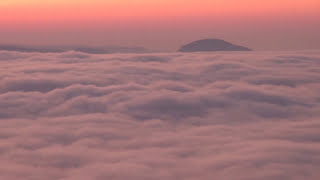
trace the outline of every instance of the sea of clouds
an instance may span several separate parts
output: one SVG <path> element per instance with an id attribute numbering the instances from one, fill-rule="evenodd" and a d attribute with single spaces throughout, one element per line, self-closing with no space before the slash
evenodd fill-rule
<path id="1" fill-rule="evenodd" d="M 9 180 L 319 180 L 320 174 L 320 51 L 280 52 L 172 53 L 146 54 L 114 54 L 96 55 L 77 52 L 51 53 L 28 53 L 0 51 L 0 179 Z"/>

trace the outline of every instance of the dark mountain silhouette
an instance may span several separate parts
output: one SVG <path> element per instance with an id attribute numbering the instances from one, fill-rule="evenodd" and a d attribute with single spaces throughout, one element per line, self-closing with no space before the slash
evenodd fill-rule
<path id="1" fill-rule="evenodd" d="M 205 39 L 201 40 L 195 41 L 181 47 L 178 51 L 181 52 L 203 52 L 222 51 L 251 51 L 251 49 L 245 47 L 232 44 L 223 40 L 217 39 Z"/>

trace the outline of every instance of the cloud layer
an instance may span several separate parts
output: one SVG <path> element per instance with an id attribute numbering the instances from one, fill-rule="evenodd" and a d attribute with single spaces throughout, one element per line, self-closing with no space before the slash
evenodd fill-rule
<path id="1" fill-rule="evenodd" d="M 107 179 L 118 180 L 196 180 L 234 180 L 299 180 L 303 179 L 314 180 L 320 178 L 320 51 L 282 52 L 188 53 L 152 54 L 120 54 L 96 55 L 77 52 L 51 53 L 24 53 L 0 51 L 0 179 L 21 180 L 103 180 Z"/>

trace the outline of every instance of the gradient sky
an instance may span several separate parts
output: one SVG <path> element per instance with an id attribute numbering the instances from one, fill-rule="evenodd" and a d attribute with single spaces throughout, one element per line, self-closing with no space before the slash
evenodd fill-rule
<path id="1" fill-rule="evenodd" d="M 118 45 L 131 46 L 135 45 L 144 46 L 148 48 L 164 50 L 175 50 L 182 44 L 202 38 L 219 38 L 259 50 L 320 49 L 320 37 L 318 32 L 320 28 L 320 0 L 196 0 L 73 0 L 1 0 L 0 5 L 0 44 L 60 45 Z"/>

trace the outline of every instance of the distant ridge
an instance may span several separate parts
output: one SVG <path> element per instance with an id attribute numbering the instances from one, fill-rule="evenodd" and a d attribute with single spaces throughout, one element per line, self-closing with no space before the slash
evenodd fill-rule
<path id="1" fill-rule="evenodd" d="M 178 51 L 179 52 L 205 52 L 224 51 L 252 51 L 249 48 L 237 45 L 227 42 L 223 40 L 217 39 L 203 39 L 201 40 L 195 41 L 181 47 Z"/>
<path id="2" fill-rule="evenodd" d="M 70 51 L 74 51 L 79 52 L 91 54 L 102 54 L 123 53 L 146 53 L 151 51 L 143 47 L 120 47 L 115 46 L 97 47 L 87 47 L 83 46 L 77 47 L 64 47 L 60 48 L 54 47 L 34 47 L 15 45 L 0 45 L 0 51 L 10 51 L 23 52 L 50 53 L 58 53 Z"/>
<path id="3" fill-rule="evenodd" d="M 0 51 L 8 51 L 25 52 L 31 52 L 48 53 L 56 53 L 65 52 L 66 50 L 61 49 L 57 48 L 53 48 L 37 47 L 30 47 L 15 45 L 0 45 Z"/>

